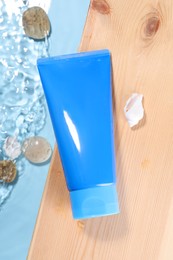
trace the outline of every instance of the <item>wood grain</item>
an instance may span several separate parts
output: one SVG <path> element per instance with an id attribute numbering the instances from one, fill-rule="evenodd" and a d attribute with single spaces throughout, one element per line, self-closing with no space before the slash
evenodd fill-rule
<path id="1" fill-rule="evenodd" d="M 173 260 L 173 254 L 172 246 L 173 240 L 173 57 L 173 0 L 108 0 L 95 0 L 91 2 L 80 48 L 80 51 L 84 51 L 107 48 L 111 50 L 113 71 L 113 96 L 115 103 L 115 130 L 117 170 L 117 182 L 121 213 L 119 215 L 82 221 L 74 221 L 72 218 L 68 194 L 65 184 L 57 148 L 55 151 L 47 181 L 45 190 L 29 254 L 28 259 L 33 260 L 49 259 L 72 260 L 86 259 L 101 260 Z M 126 101 L 133 92 L 142 93 L 144 97 L 145 117 L 137 128 L 130 129 L 124 117 L 123 110 Z"/>

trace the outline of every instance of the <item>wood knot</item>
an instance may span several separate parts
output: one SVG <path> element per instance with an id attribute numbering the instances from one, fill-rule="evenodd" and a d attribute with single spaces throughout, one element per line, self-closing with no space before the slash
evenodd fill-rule
<path id="1" fill-rule="evenodd" d="M 156 9 L 151 12 L 145 15 L 142 19 L 141 23 L 142 25 L 140 29 L 140 34 L 143 40 L 148 43 L 152 40 L 158 31 L 160 27 L 161 23 L 161 16 L 158 10 L 157 11 Z"/>
<path id="2" fill-rule="evenodd" d="M 106 15 L 104 14 L 109 14 L 110 12 L 110 7 L 108 3 L 107 4 L 106 0 L 93 0 L 92 3 L 92 8 L 100 13 Z"/>
<path id="3" fill-rule="evenodd" d="M 147 38 L 148 37 L 153 37 L 156 33 L 157 32 L 160 25 L 160 21 L 159 17 L 150 17 L 146 22 L 145 30 L 144 32 Z"/>

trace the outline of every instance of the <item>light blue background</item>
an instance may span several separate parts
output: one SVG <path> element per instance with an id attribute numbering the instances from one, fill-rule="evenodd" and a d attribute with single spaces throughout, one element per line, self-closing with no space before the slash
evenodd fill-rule
<path id="1" fill-rule="evenodd" d="M 0 212 L 0 260 L 22 260 L 26 259 L 32 236 L 36 219 L 38 212 L 43 191 L 48 171 L 49 164 L 42 166 L 35 166 L 26 162 L 25 172 L 14 188 L 10 197 Z M 52 33 L 50 41 L 50 54 L 55 55 L 76 52 L 79 45 L 86 17 L 89 4 L 89 0 L 52 0 L 51 6 L 49 11 L 49 15 L 52 26 Z M 44 129 L 40 134 L 48 139 L 53 148 L 55 140 L 49 116 L 48 115 L 46 125 Z"/>

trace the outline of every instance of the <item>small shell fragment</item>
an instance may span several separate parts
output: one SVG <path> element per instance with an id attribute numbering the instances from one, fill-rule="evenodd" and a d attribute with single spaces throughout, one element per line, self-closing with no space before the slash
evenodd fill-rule
<path id="1" fill-rule="evenodd" d="M 51 147 L 47 140 L 45 138 L 38 136 L 33 136 L 35 137 L 31 137 L 25 140 L 22 145 L 22 151 L 25 157 L 31 162 L 36 164 L 43 163 L 49 160 L 50 156 L 51 158 L 52 151 Z"/>
<path id="2" fill-rule="evenodd" d="M 18 143 L 17 138 L 16 136 L 12 137 L 14 136 L 8 136 L 5 140 L 3 147 L 3 149 L 5 153 L 9 158 L 13 160 L 19 157 L 21 153 L 21 146 L 19 142 Z"/>
<path id="3" fill-rule="evenodd" d="M 23 14 L 22 21 L 23 27 L 26 35 L 34 39 L 40 40 L 44 38 L 50 34 L 50 22 L 48 16 L 44 10 L 40 7 L 35 6 L 35 7 L 28 8 Z"/>
<path id="4" fill-rule="evenodd" d="M 144 115 L 144 111 L 142 103 L 143 98 L 143 94 L 133 93 L 129 99 L 128 99 L 124 108 L 124 112 L 127 120 L 130 127 L 132 127 L 138 124 L 141 119 L 142 119 Z"/>
<path id="5" fill-rule="evenodd" d="M 0 161 L 0 180 L 4 181 L 5 182 L 10 183 L 14 181 L 16 177 L 17 174 L 16 167 L 15 163 L 10 160 L 2 160 L 4 161 Z"/>

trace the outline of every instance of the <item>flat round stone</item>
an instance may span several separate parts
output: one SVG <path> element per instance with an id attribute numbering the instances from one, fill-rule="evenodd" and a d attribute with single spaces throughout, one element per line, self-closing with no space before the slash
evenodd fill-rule
<path id="1" fill-rule="evenodd" d="M 51 147 L 47 140 L 45 138 L 38 136 L 33 136 L 35 137 L 31 137 L 25 140 L 22 145 L 22 151 L 25 157 L 31 162 L 37 164 L 43 163 L 49 160 L 50 156 L 51 158 L 52 151 Z"/>
<path id="2" fill-rule="evenodd" d="M 50 34 L 50 22 L 48 16 L 44 10 L 40 7 L 33 7 L 29 8 L 23 13 L 22 22 L 24 30 L 26 35 L 34 39 L 40 40 L 44 38 Z"/>
<path id="3" fill-rule="evenodd" d="M 0 161 L 0 180 L 4 181 L 5 182 L 10 183 L 14 181 L 16 177 L 17 173 L 16 168 L 16 166 L 14 162 L 10 160 L 2 160 L 4 161 Z"/>

